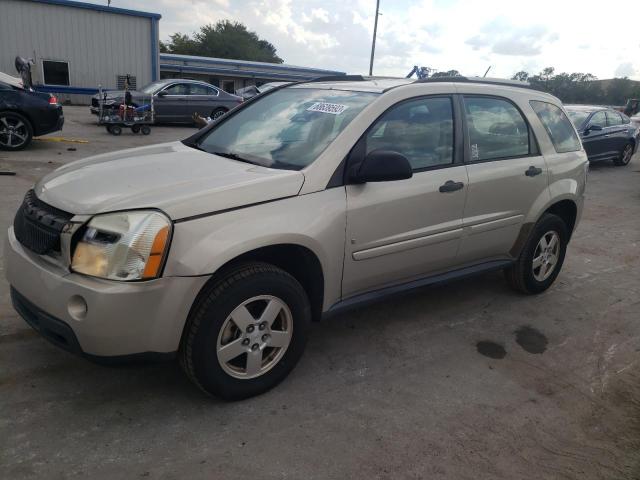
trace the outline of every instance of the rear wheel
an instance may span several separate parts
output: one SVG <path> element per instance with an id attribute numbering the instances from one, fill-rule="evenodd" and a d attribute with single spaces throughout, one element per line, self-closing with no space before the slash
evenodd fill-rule
<path id="1" fill-rule="evenodd" d="M 118 125 L 112 125 L 109 131 L 112 135 L 117 136 L 121 135 L 122 131 L 122 127 Z"/>
<path id="2" fill-rule="evenodd" d="M 15 112 L 0 112 L 0 149 L 5 150 L 20 150 L 29 145 L 33 137 L 33 129 L 30 122 L 22 115 Z"/>
<path id="3" fill-rule="evenodd" d="M 281 382 L 294 367 L 304 351 L 311 316 L 308 298 L 301 285 L 288 273 L 272 265 L 263 263 L 248 263 L 231 270 L 214 283 L 200 297 L 191 314 L 183 335 L 180 352 L 181 365 L 193 382 L 206 392 L 228 400 L 235 400 L 261 394 Z"/>
<path id="4" fill-rule="evenodd" d="M 561 218 L 552 214 L 544 214 L 534 227 L 526 243 L 514 265 L 505 270 L 505 276 L 511 287 L 523 293 L 532 294 L 540 293 L 550 287 L 560 272 L 564 259 L 569 236 L 567 226 Z"/>
<path id="5" fill-rule="evenodd" d="M 228 110 L 224 108 L 217 108 L 219 109 L 215 109 L 211 114 L 211 118 L 212 120 L 216 120 L 225 114 Z"/>
<path id="6" fill-rule="evenodd" d="M 136 134 L 140 133 L 141 129 L 140 125 L 135 125 L 131 126 L 131 131 L 135 134 Z"/>
<path id="7" fill-rule="evenodd" d="M 629 142 L 620 153 L 619 157 L 613 160 L 616 166 L 624 166 L 628 165 L 633 155 L 633 145 Z"/>
<path id="8" fill-rule="evenodd" d="M 149 135 L 151 132 L 151 128 L 147 125 L 143 125 L 140 129 L 141 133 L 144 135 Z"/>

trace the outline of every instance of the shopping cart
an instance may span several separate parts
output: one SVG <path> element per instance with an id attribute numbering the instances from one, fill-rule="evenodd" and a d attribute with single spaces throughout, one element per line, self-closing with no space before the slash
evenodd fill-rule
<path id="1" fill-rule="evenodd" d="M 99 99 L 98 124 L 104 125 L 109 133 L 116 136 L 121 135 L 123 128 L 130 128 L 133 134 L 141 133 L 144 135 L 149 135 L 151 131 L 150 125 L 154 123 L 154 111 L 153 96 L 145 97 L 136 97 L 136 102 L 134 105 L 126 95 L 124 103 L 117 105 L 106 105 L 106 94 L 100 87 L 99 92 Z"/>

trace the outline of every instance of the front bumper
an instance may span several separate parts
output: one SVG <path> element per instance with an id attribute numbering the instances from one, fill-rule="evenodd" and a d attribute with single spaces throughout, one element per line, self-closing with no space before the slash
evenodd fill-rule
<path id="1" fill-rule="evenodd" d="M 142 282 L 122 282 L 103 280 L 72 273 L 44 257 L 27 250 L 16 240 L 12 226 L 9 230 L 5 251 L 6 275 L 12 289 L 12 300 L 17 311 L 28 323 L 50 341 L 62 348 L 91 357 L 118 357 L 153 353 L 160 354 L 169 354 L 178 350 L 183 328 L 193 301 L 208 277 L 168 277 Z M 81 319 L 73 307 L 80 296 L 87 305 L 86 313 Z"/>

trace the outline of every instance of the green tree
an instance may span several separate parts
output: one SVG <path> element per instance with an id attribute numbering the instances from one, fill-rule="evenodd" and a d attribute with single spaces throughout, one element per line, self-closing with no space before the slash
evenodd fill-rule
<path id="1" fill-rule="evenodd" d="M 433 78 L 444 77 L 454 77 L 461 76 L 460 72 L 458 70 L 452 69 L 453 70 L 443 71 L 438 71 L 431 74 L 432 79 Z"/>
<path id="2" fill-rule="evenodd" d="M 241 23 L 225 20 L 203 26 L 200 30 L 191 36 L 180 33 L 173 34 L 167 43 L 160 42 L 160 51 L 164 53 L 170 53 L 201 56 L 278 63 L 283 63 L 282 59 L 277 55 L 275 46 L 266 40 L 259 38 L 255 32 L 251 32 Z"/>

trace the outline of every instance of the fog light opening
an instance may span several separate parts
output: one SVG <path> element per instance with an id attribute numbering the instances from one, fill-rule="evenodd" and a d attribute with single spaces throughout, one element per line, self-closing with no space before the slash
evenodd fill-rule
<path id="1" fill-rule="evenodd" d="M 85 319 L 87 314 L 88 308 L 86 302 L 83 297 L 78 295 L 74 295 L 69 299 L 68 304 L 68 310 L 69 314 L 74 320 L 81 321 Z"/>

